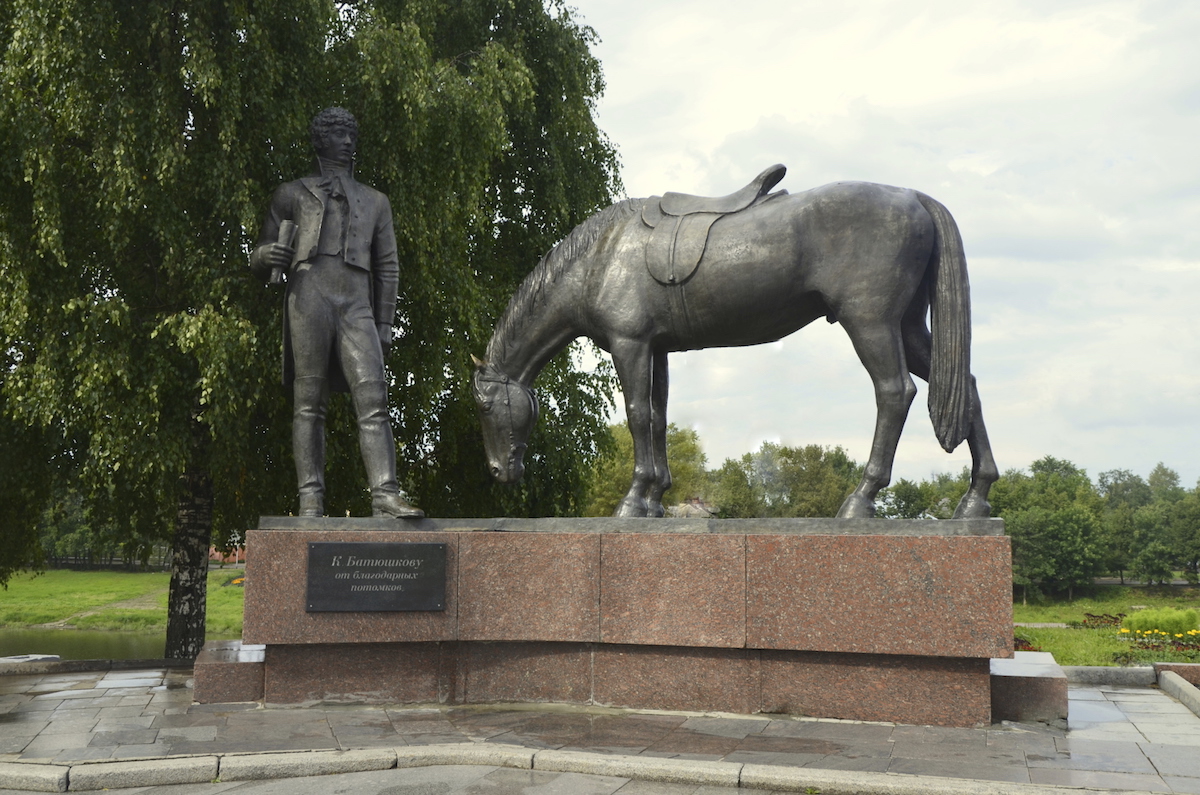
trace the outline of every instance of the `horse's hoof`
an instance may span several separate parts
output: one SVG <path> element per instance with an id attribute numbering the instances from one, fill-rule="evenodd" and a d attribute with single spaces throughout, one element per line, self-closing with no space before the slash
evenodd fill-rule
<path id="1" fill-rule="evenodd" d="M 661 502 L 655 501 L 648 501 L 645 516 L 652 518 L 661 518 L 665 516 L 665 510 Z"/>
<path id="2" fill-rule="evenodd" d="M 623 518 L 643 518 L 648 515 L 647 510 L 646 501 L 642 499 L 635 499 L 627 497 L 619 504 L 614 512 L 613 516 Z"/>
<path id="3" fill-rule="evenodd" d="M 839 511 L 836 518 L 848 519 L 851 518 L 873 518 L 875 515 L 875 507 L 874 503 L 863 498 L 856 494 L 851 494 L 844 502 Z"/>
<path id="4" fill-rule="evenodd" d="M 990 518 L 991 514 L 991 508 L 990 504 L 986 499 L 977 497 L 969 492 L 967 492 L 960 501 L 953 516 L 954 519 Z"/>

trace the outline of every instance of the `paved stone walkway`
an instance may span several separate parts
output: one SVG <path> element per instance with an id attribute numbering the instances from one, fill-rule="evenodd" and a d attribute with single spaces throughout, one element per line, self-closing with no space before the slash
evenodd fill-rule
<path id="1" fill-rule="evenodd" d="M 864 773 L 862 792 L 892 791 L 881 785 L 915 780 L 911 776 L 991 782 L 1200 794 L 1200 717 L 1158 689 L 1103 686 L 1071 686 L 1070 726 L 1067 732 L 1013 725 L 966 729 L 755 716 L 711 716 L 542 705 L 445 708 L 326 706 L 295 709 L 261 709 L 253 704 L 192 705 L 189 671 L 150 670 L 0 677 L 0 770 L 9 762 L 75 766 L 98 761 L 328 749 L 382 749 L 461 744 L 587 752 L 591 754 L 734 763 Z M 714 795 L 725 792 L 771 791 L 637 781 L 627 777 L 468 765 L 442 765 L 304 778 L 142 788 L 139 793 L 202 795 L 253 788 L 255 794 L 320 792 L 409 793 L 620 793 L 624 795 Z"/>

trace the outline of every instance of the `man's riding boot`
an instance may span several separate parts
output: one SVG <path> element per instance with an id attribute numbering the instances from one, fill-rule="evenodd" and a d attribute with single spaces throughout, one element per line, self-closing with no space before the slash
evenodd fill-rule
<path id="1" fill-rule="evenodd" d="M 387 386 L 385 381 L 365 381 L 353 386 L 352 395 L 356 411 L 360 445 L 372 495 L 373 517 L 420 518 L 425 515 L 422 511 L 410 505 L 400 494 L 396 476 L 395 448 L 387 408 Z"/>
<path id="2" fill-rule="evenodd" d="M 319 377 L 301 377 L 293 380 L 293 450 L 298 484 L 300 516 L 320 517 L 324 515 L 323 505 L 325 454 L 325 422 L 328 393 L 326 379 Z"/>

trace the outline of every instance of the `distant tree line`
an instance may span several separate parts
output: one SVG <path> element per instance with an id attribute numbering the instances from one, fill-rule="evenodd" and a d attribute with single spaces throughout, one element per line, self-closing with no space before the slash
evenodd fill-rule
<path id="1" fill-rule="evenodd" d="M 1004 519 L 1013 547 L 1013 581 L 1025 599 L 1031 594 L 1060 593 L 1073 597 L 1075 589 L 1105 574 L 1150 584 L 1170 583 L 1178 571 L 1189 583 L 1200 583 L 1200 484 L 1189 490 L 1181 486 L 1178 473 L 1159 462 L 1146 478 L 1123 469 L 1104 471 L 1094 481 L 1074 463 L 1047 456 L 1022 469 L 1009 469 L 991 490 L 992 515 Z M 720 518 L 781 517 L 833 517 L 861 478 L 863 467 L 838 446 L 789 446 L 766 442 L 758 450 L 709 470 L 697 431 L 671 425 L 668 431 L 669 461 L 674 483 L 663 502 L 670 507 L 696 500 Z M 880 493 L 877 503 L 878 517 L 949 519 L 970 482 L 967 468 L 957 475 L 935 474 L 919 482 L 901 478 Z M 624 424 L 610 427 L 614 443 L 598 461 L 585 513 L 596 516 L 611 514 L 629 486 L 632 467 L 632 442 Z"/>

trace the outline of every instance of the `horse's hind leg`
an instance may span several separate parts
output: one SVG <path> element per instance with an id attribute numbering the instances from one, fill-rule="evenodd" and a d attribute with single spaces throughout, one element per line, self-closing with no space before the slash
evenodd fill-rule
<path id="1" fill-rule="evenodd" d="M 999 478 L 999 472 L 993 457 L 982 415 L 982 411 L 975 378 L 971 375 L 971 423 L 966 440 L 972 456 L 971 478 L 969 488 L 958 504 L 953 519 L 990 517 L 991 507 L 987 499 L 991 486 Z M 929 381 L 932 339 L 924 318 L 925 307 L 914 305 L 906 316 L 902 328 L 907 361 L 911 373 L 925 381 Z"/>
<path id="2" fill-rule="evenodd" d="M 890 482 L 891 472 L 900 435 L 916 390 L 905 363 L 904 348 L 899 328 L 895 325 L 877 322 L 859 322 L 844 316 L 841 321 L 849 336 L 860 359 L 873 381 L 877 406 L 877 421 L 870 455 L 860 484 L 845 501 L 838 513 L 838 518 L 874 517 L 876 494 Z"/>

